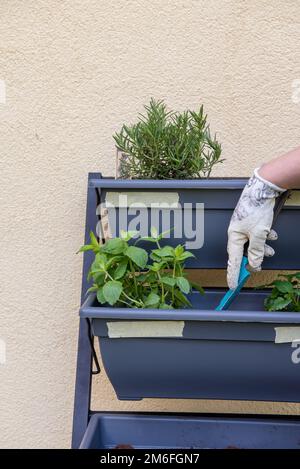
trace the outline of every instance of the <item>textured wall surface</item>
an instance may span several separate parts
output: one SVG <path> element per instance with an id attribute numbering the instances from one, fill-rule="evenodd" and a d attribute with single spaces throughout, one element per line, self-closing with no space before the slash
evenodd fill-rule
<path id="1" fill-rule="evenodd" d="M 80 298 L 81 257 L 74 255 L 83 238 L 87 172 L 101 170 L 105 175 L 113 174 L 114 146 L 111 135 L 125 121 L 132 121 L 151 96 L 165 99 L 170 106 L 179 110 L 204 103 L 213 130 L 217 130 L 226 161 L 214 175 L 250 175 L 254 166 L 299 144 L 300 103 L 292 97 L 294 80 L 300 79 L 300 4 L 298 0 L 214 0 L 209 2 L 202 0 L 26 0 L 2 0 L 0 7 L 0 167 L 1 246 L 0 295 L 1 310 L 0 340 L 6 342 L 7 352 L 6 364 L 0 364 L 0 447 L 68 447 L 70 443 L 78 324 L 77 314 Z M 300 412 L 300 406 L 283 404 L 162 401 L 146 400 L 140 403 L 119 403 L 104 376 L 94 386 L 93 407 L 108 409 L 135 409 L 259 412 Z M 6 83 L 6 100 L 2 98 Z"/>

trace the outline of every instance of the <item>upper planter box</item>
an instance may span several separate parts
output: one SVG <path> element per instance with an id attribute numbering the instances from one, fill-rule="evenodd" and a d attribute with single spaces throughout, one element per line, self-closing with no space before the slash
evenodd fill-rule
<path id="1" fill-rule="evenodd" d="M 231 216 L 247 178 L 233 179 L 174 180 L 117 180 L 109 178 L 90 178 L 89 185 L 98 192 L 98 203 L 106 204 L 112 223 L 116 220 L 116 224 L 112 228 L 112 235 L 119 236 L 119 228 L 128 229 L 128 223 L 132 229 L 137 226 L 140 218 L 142 222 L 141 230 L 145 229 L 143 222 L 148 216 L 147 227 L 159 220 L 157 228 L 163 231 L 171 225 L 173 229 L 165 243 L 170 244 L 187 243 L 187 247 L 194 253 L 195 258 L 188 261 L 187 268 L 225 268 L 227 263 L 227 230 Z M 300 268 L 300 245 L 299 241 L 300 225 L 300 191 L 293 191 L 291 198 L 286 203 L 274 227 L 280 238 L 275 242 L 276 255 L 265 259 L 263 269 L 287 269 L 296 270 Z M 168 224 L 168 216 L 165 216 L 165 227 L 161 221 L 161 215 L 164 211 L 171 217 Z M 139 245 L 147 249 L 149 244 Z M 114 209 L 110 208 L 114 204 Z"/>
<path id="2" fill-rule="evenodd" d="M 216 312 L 215 308 L 226 289 L 208 289 L 204 296 L 192 292 L 190 298 L 193 308 L 180 310 L 159 310 L 101 307 L 93 295 L 89 296 L 80 311 L 81 317 L 91 318 L 94 335 L 99 337 L 102 360 L 119 399 L 140 399 L 146 397 L 265 400 L 300 402 L 300 351 L 296 342 L 300 337 L 300 313 L 270 313 L 263 310 L 263 303 L 266 293 L 255 290 L 247 290 L 241 293 L 228 312 Z M 183 206 L 189 204 L 183 223 L 182 239 L 167 239 L 168 244 L 192 241 L 191 234 L 196 225 L 197 215 L 204 237 L 196 248 L 188 247 L 197 256 L 186 266 L 196 268 L 225 268 L 227 261 L 227 229 L 231 215 L 245 183 L 246 179 L 215 179 L 191 181 L 154 181 L 101 179 L 92 177 L 90 181 L 90 189 L 98 193 L 95 203 L 107 201 L 113 203 L 121 194 L 132 199 L 146 216 L 151 216 L 151 199 L 155 203 L 160 200 Z M 297 190 L 283 209 L 275 225 L 280 238 L 276 243 L 276 255 L 264 262 L 264 269 L 300 269 L 300 202 Z M 127 208 L 125 203 L 120 203 L 115 210 L 122 216 L 113 228 L 117 236 L 124 219 L 128 223 L 137 215 Z M 91 212 L 87 222 L 91 229 L 95 229 L 96 218 Z M 177 229 L 179 225 L 179 214 L 174 215 Z M 185 223 L 189 223 L 191 230 L 185 230 Z M 143 247 L 151 248 L 146 242 Z M 158 230 L 165 228 L 159 225 Z"/>

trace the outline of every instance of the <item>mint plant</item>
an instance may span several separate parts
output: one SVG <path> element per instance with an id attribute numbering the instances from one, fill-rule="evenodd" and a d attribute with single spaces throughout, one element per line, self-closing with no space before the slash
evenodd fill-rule
<path id="1" fill-rule="evenodd" d="M 120 161 L 120 177 L 126 178 L 149 179 L 186 179 L 202 177 L 209 177 L 214 166 L 221 161 L 221 146 L 215 138 L 211 136 L 209 126 L 207 122 L 207 117 L 204 113 L 203 106 L 196 112 L 188 110 L 181 113 L 168 111 L 163 101 L 157 101 L 152 98 L 149 105 L 144 107 L 146 111 L 145 115 L 140 114 L 138 122 L 130 126 L 123 125 L 120 132 L 114 135 L 115 144 L 122 154 Z"/>
<path id="2" fill-rule="evenodd" d="M 152 228 L 150 237 L 139 237 L 133 244 L 129 244 L 130 240 L 136 236 L 138 232 L 121 232 L 121 236 L 109 240 L 100 245 L 92 231 L 90 235 L 90 243 L 81 247 L 79 252 L 93 250 L 95 257 L 88 275 L 88 279 L 94 282 L 87 292 L 96 292 L 98 303 L 137 308 L 148 308 L 171 309 L 183 307 L 192 305 L 186 296 L 194 286 L 200 293 L 204 293 L 203 289 L 195 283 L 188 280 L 184 271 L 184 264 L 187 259 L 194 256 L 191 252 L 185 250 L 184 246 L 179 244 L 175 248 L 170 246 L 161 246 L 160 242 L 164 234 L 158 234 L 156 230 Z M 148 256 L 147 251 L 137 245 L 140 240 L 145 240 L 155 245 Z"/>
<path id="3" fill-rule="evenodd" d="M 263 286 L 268 287 L 272 287 L 272 290 L 270 294 L 266 299 L 264 303 L 267 310 L 270 311 L 281 311 L 300 312 L 300 272 L 290 274 L 283 274 L 279 275 L 277 279 L 270 284 Z"/>

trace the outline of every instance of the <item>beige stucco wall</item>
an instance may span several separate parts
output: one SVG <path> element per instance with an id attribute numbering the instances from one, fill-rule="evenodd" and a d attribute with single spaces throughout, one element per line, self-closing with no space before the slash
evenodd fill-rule
<path id="1" fill-rule="evenodd" d="M 204 103 L 213 130 L 217 130 L 227 159 L 216 175 L 249 175 L 255 165 L 299 144 L 300 105 L 292 94 L 292 81 L 300 78 L 300 4 L 298 0 L 216 0 L 212 1 L 196 0 L 46 0 L 2 0 L 0 7 L 0 79 L 6 83 L 6 104 L 0 99 L 0 175 L 1 239 L 0 300 L 1 306 L 0 339 L 6 342 L 7 352 L 6 364 L 0 364 L 0 447 L 69 447 L 70 441 L 76 356 L 77 314 L 80 298 L 81 257 L 74 255 L 83 238 L 87 172 L 101 170 L 106 176 L 113 173 L 114 146 L 111 135 L 123 122 L 132 120 L 151 96 L 165 99 L 170 106 L 180 110 Z M 93 406 L 104 409 L 136 409 L 300 413 L 300 406 L 276 404 L 165 401 L 117 402 L 110 386 L 103 376 L 95 382 Z"/>

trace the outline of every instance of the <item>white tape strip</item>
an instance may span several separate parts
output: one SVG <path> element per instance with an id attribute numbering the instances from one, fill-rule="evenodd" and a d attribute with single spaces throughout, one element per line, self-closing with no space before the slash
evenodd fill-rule
<path id="1" fill-rule="evenodd" d="M 149 337 L 147 338 L 156 337 L 182 337 L 185 321 L 152 321 L 119 321 L 107 322 L 108 332 L 108 337 L 112 338 L 137 337 Z"/>
<path id="2" fill-rule="evenodd" d="M 275 337 L 275 343 L 290 343 L 299 341 L 300 343 L 300 327 L 275 327 L 276 336 Z"/>
<path id="3" fill-rule="evenodd" d="M 179 200 L 179 194 L 176 192 L 164 192 L 163 194 L 160 192 L 137 192 L 131 191 L 129 192 L 107 192 L 105 201 L 107 205 L 111 205 L 115 207 L 127 207 L 133 205 L 137 208 L 140 204 L 143 207 L 150 207 L 155 205 L 159 205 L 172 206 L 169 208 L 174 208 L 178 206 Z"/>

